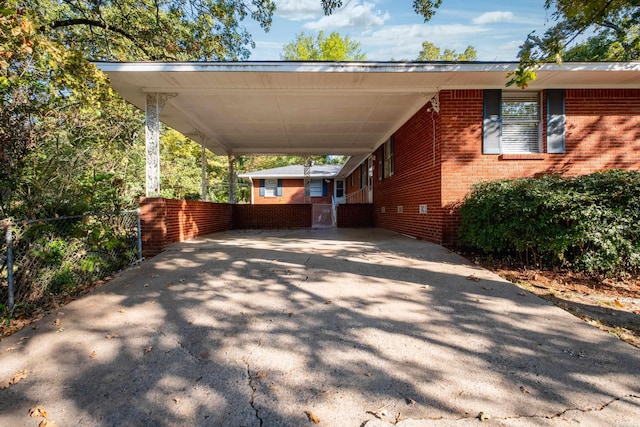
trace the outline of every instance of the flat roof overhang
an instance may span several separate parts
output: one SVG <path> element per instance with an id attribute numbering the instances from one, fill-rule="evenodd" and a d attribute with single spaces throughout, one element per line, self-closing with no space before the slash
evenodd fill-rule
<path id="1" fill-rule="evenodd" d="M 508 72 L 516 70 L 519 63 L 471 62 L 460 63 L 382 62 L 214 62 L 163 63 L 145 62 L 117 63 L 97 62 L 96 66 L 109 76 L 112 87 L 129 102 L 144 111 L 147 93 L 171 93 L 160 116 L 160 120 L 219 155 L 266 154 L 330 154 L 355 156 L 354 160 L 364 158 L 384 142 L 404 123 L 441 90 L 505 88 Z M 526 90 L 538 90 L 550 88 L 640 88 L 640 62 L 619 63 L 567 63 L 563 65 L 547 64 L 537 71 L 537 78 Z"/>

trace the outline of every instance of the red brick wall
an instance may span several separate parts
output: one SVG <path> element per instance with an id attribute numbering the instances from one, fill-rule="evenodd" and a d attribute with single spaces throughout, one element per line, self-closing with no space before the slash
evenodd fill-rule
<path id="1" fill-rule="evenodd" d="M 576 175 L 614 168 L 640 170 L 640 89 L 624 90 L 567 90 L 565 103 L 566 123 L 565 154 L 546 154 L 546 143 L 542 155 L 482 155 L 483 90 L 446 90 L 440 92 L 440 113 L 431 113 L 429 103 L 395 132 L 395 175 L 378 181 L 378 161 L 383 154 L 380 149 L 375 152 L 374 190 L 375 226 L 439 243 L 455 244 L 459 222 L 457 208 L 474 183 L 481 181 L 532 176 L 554 173 L 565 175 Z M 543 141 L 545 141 L 546 98 L 542 94 Z M 418 214 L 420 204 L 427 204 L 427 214 Z M 355 188 L 359 182 L 356 168 Z M 402 213 L 398 213 L 398 206 L 402 206 Z M 355 191 L 348 185 L 348 192 Z"/>
<path id="2" fill-rule="evenodd" d="M 375 210 L 375 226 L 419 238 L 437 242 L 441 241 L 441 223 L 442 211 L 440 195 L 440 144 L 439 131 L 441 124 L 439 115 L 428 111 L 429 103 L 404 124 L 395 134 L 395 168 L 393 176 L 379 180 L 379 161 L 383 156 L 382 149 L 377 150 L 374 168 L 374 187 L 373 194 Z M 419 205 L 427 205 L 427 214 L 419 214 Z M 397 211 L 400 206 L 403 212 Z"/>
<path id="3" fill-rule="evenodd" d="M 556 173 L 563 175 L 580 175 L 613 168 L 628 169 L 640 169 L 640 90 L 567 90 L 565 102 L 566 134 L 564 154 L 546 154 L 546 145 L 542 155 L 513 157 L 482 154 L 482 91 L 442 91 L 440 95 L 442 130 L 442 204 L 445 214 L 443 221 L 443 244 L 453 244 L 457 236 L 458 218 L 454 209 L 468 192 L 474 182 L 506 178 L 514 178 Z M 546 104 L 543 99 L 543 120 L 546 116 Z"/>
<path id="4" fill-rule="evenodd" d="M 170 243 L 187 240 L 198 236 L 231 229 L 231 218 L 232 210 L 231 205 L 194 201 L 175 200 L 159 198 L 141 198 L 140 202 L 143 256 L 151 257 L 161 252 Z"/>
<path id="5" fill-rule="evenodd" d="M 349 228 L 372 227 L 374 226 L 374 206 L 371 204 L 341 204 L 337 206 L 337 227 L 342 228 Z"/>
<path id="6" fill-rule="evenodd" d="M 257 205 L 233 205 L 233 229 L 270 229 L 293 228 L 310 228 L 312 225 L 312 204 L 287 204 Z"/>
<path id="7" fill-rule="evenodd" d="M 282 196 L 278 197 L 268 197 L 260 196 L 260 179 L 255 179 L 253 183 L 253 204 L 301 204 L 305 203 L 304 192 L 304 179 L 282 179 Z M 333 180 L 331 180 L 327 185 L 327 196 L 321 197 L 311 197 L 311 203 L 331 203 L 331 197 L 333 194 Z"/>

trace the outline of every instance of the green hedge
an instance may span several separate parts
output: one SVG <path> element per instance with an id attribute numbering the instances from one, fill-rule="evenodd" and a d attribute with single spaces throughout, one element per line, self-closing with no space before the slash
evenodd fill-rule
<path id="1" fill-rule="evenodd" d="M 485 182 L 476 184 L 460 208 L 461 222 L 459 243 L 464 248 L 499 257 L 516 255 L 527 264 L 546 267 L 561 266 L 588 273 L 615 276 L 640 273 L 640 172 L 632 171 L 611 170 L 606 172 L 567 178 L 554 176 Z"/>

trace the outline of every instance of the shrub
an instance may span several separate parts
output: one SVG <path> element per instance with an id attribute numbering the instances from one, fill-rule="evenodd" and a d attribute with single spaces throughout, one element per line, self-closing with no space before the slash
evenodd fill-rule
<path id="1" fill-rule="evenodd" d="M 583 176 L 564 178 L 550 175 L 539 178 L 529 178 L 486 182 L 475 185 L 463 203 L 460 210 L 461 221 L 459 242 L 462 247 L 493 256 L 518 256 L 525 264 L 545 266 L 561 266 L 588 273 L 614 276 L 640 273 L 640 172 L 612 170 Z"/>

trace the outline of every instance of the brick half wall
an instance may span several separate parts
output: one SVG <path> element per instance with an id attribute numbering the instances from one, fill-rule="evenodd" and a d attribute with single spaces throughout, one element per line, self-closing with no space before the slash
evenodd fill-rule
<path id="1" fill-rule="evenodd" d="M 374 204 L 341 204 L 337 206 L 337 227 L 342 228 L 370 228 L 374 227 Z"/>
<path id="2" fill-rule="evenodd" d="M 294 228 L 311 228 L 312 224 L 312 204 L 272 204 L 268 205 L 233 205 L 233 229 L 271 229 Z"/>
<path id="3" fill-rule="evenodd" d="M 140 203 L 143 256 L 149 258 L 163 251 L 166 246 L 172 243 L 187 240 L 198 236 L 231 229 L 232 220 L 232 206 L 228 204 L 223 204 L 195 201 L 176 200 L 160 198 L 141 198 Z"/>

